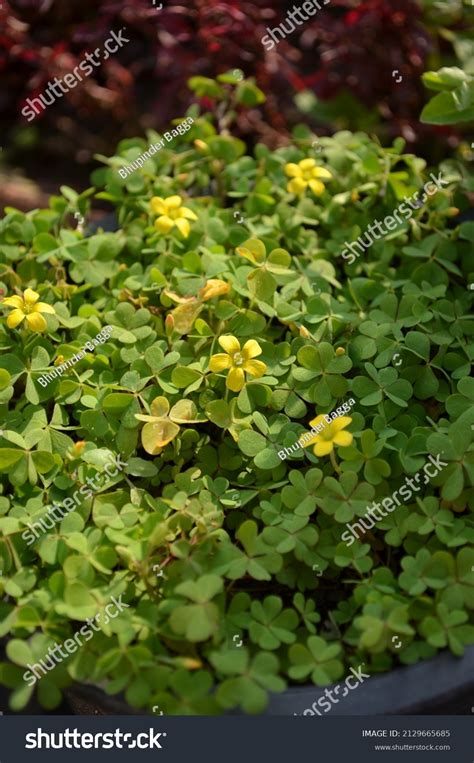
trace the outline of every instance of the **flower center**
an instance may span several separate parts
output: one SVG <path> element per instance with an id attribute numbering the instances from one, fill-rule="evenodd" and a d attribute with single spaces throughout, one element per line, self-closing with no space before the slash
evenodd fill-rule
<path id="1" fill-rule="evenodd" d="M 312 179 L 312 170 L 310 169 L 303 171 L 303 180 L 308 181 L 311 179 Z"/>
<path id="2" fill-rule="evenodd" d="M 241 353 L 239 352 L 238 352 L 233 355 L 233 362 L 236 367 L 240 367 L 244 364 L 244 359 Z"/>
<path id="3" fill-rule="evenodd" d="M 34 305 L 26 304 L 28 303 L 24 302 L 22 308 L 21 308 L 23 313 L 26 315 L 31 313 L 33 309 Z"/>
<path id="4" fill-rule="evenodd" d="M 330 424 L 326 424 L 325 428 L 319 433 L 319 436 L 325 441 L 331 441 L 334 439 L 335 433 L 332 429 Z"/>

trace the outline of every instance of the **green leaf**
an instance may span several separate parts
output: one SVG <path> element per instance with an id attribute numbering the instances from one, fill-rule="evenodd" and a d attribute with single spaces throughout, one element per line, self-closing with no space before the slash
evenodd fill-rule
<path id="1" fill-rule="evenodd" d="M 256 432 L 249 430 L 244 430 L 239 437 L 239 448 L 246 456 L 256 456 L 260 451 L 266 447 L 266 438 L 262 435 Z M 0 451 L 0 458 L 1 456 L 1 449 Z"/>

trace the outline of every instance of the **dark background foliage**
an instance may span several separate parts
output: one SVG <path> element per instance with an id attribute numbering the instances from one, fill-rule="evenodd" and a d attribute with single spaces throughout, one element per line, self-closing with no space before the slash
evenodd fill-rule
<path id="1" fill-rule="evenodd" d="M 361 129 L 378 134 L 384 144 L 403 134 L 409 148 L 438 162 L 445 147 L 454 148 L 458 142 L 458 133 L 451 128 L 420 125 L 418 117 L 428 97 L 419 77 L 426 68 L 455 63 L 459 40 L 468 33 L 465 9 L 456 3 L 407 0 L 333 0 L 268 53 L 261 42 L 267 26 L 275 27 L 294 5 L 280 0 L 213 0 L 165 1 L 160 11 L 148 0 L 11 0 L 0 9 L 0 121 L 4 148 L 8 146 L 7 160 L 50 192 L 64 179 L 64 162 L 68 162 L 68 182 L 78 187 L 86 184 L 95 152 L 110 153 L 121 138 L 144 134 L 146 128 L 166 129 L 170 122 L 184 113 L 192 98 L 185 84 L 192 75 L 213 76 L 239 66 L 247 77 L 253 77 L 268 98 L 261 107 L 240 112 L 237 131 L 250 143 L 261 141 L 273 147 L 288 142 L 288 131 L 299 122 L 306 121 L 322 135 L 341 128 Z M 21 114 L 27 98 L 34 98 L 46 88 L 48 81 L 72 71 L 88 51 L 102 46 L 110 31 L 126 27 L 130 42 L 96 69 L 94 73 L 28 124 Z M 397 83 L 392 71 L 399 71 L 403 81 Z"/>

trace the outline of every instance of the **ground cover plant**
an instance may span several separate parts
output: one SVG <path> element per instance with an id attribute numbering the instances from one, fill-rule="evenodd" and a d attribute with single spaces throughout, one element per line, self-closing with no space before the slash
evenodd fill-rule
<path id="1" fill-rule="evenodd" d="M 386 149 L 363 133 L 340 132 L 322 140 L 316 157 L 309 128 L 296 128 L 291 145 L 274 151 L 258 144 L 252 156 L 232 133 L 232 98 L 251 104 L 260 95 L 253 84 L 231 72 L 216 81 L 197 78 L 190 85 L 202 95 L 221 99 L 219 119 L 193 105 L 191 130 L 157 152 L 125 180 L 118 174 L 161 137 L 150 131 L 145 139 L 124 140 L 93 176 L 94 187 L 79 195 L 66 186 L 47 208 L 25 214 L 9 208 L 0 223 L 0 285 L 4 293 L 0 334 L 1 473 L 0 522 L 0 633 L 6 646 L 0 682 L 12 689 L 11 709 L 23 709 L 35 691 L 45 708 L 57 707 L 63 691 L 76 682 L 94 684 L 148 713 L 156 705 L 167 714 L 219 714 L 235 707 L 249 713 L 263 712 L 269 691 L 282 691 L 289 683 L 327 685 L 361 665 L 371 675 L 429 658 L 444 648 L 459 656 L 474 639 L 473 477 L 474 473 L 471 293 L 474 222 L 455 222 L 467 205 L 467 169 L 453 160 L 429 169 L 424 160 L 405 152 L 402 138 Z M 411 498 L 349 546 L 341 538 L 347 524 L 363 517 L 369 504 L 384 499 L 425 465 L 429 455 L 442 457 L 444 468 Z M 431 172 L 443 174 L 444 187 L 412 209 L 413 215 L 349 265 L 341 256 L 344 246 L 423 187 Z M 72 638 L 114 596 L 129 605 L 108 623 L 101 618 L 93 637 L 31 686 L 24 672 L 47 655 L 48 648 Z M 47 532 L 33 533 L 53 502 L 64 503 L 118 455 L 126 465 L 81 500 Z M 115 211 L 106 230 L 77 230 L 73 213 L 85 215 L 94 196 Z M 314 439 L 284 458 L 314 420 L 351 404 Z M 110 338 L 64 368 L 107 325 Z M 45 387 L 36 380 L 52 376 Z"/>

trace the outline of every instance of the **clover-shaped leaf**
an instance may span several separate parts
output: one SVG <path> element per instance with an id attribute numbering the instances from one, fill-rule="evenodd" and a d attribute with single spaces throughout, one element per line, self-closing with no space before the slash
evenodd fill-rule
<path id="1" fill-rule="evenodd" d="M 219 704 L 227 710 L 239 706 L 247 713 L 260 713 L 264 710 L 267 703 L 268 691 L 277 692 L 283 691 L 286 686 L 284 680 L 277 676 L 279 662 L 275 655 L 265 652 L 260 652 L 251 660 L 246 649 L 242 648 L 226 654 L 212 652 L 209 659 L 220 675 L 231 677 L 225 679 L 219 686 L 216 694 Z"/>
<path id="2" fill-rule="evenodd" d="M 419 595 L 425 591 L 428 587 L 435 589 L 440 589 L 446 587 L 448 580 L 454 575 L 454 561 L 450 554 L 443 552 L 436 552 L 432 556 L 428 550 L 423 548 L 419 550 L 415 557 L 403 557 L 402 562 L 403 571 L 399 576 L 400 585 L 412 595 Z"/>
<path id="3" fill-rule="evenodd" d="M 460 610 L 456 610 L 450 611 L 444 604 L 440 603 L 436 609 L 436 616 L 429 616 L 423 619 L 419 628 L 420 632 L 427 640 L 429 644 L 439 649 L 448 646 L 456 656 L 462 656 L 464 652 L 464 646 L 470 644 L 474 644 L 474 626 L 467 624 L 469 618 L 467 613 Z"/>
<path id="4" fill-rule="evenodd" d="M 179 401 L 170 409 L 169 401 L 162 395 L 153 400 L 150 407 L 151 415 L 135 414 L 136 419 L 147 422 L 142 431 L 142 443 L 146 451 L 152 455 L 157 455 L 177 436 L 180 430 L 179 423 L 198 423 L 206 419 L 198 416 L 196 406 L 192 401 L 183 399 Z"/>
<path id="5" fill-rule="evenodd" d="M 196 581 L 187 581 L 178 585 L 175 590 L 177 594 L 189 599 L 195 603 L 177 606 L 172 612 L 169 623 L 174 632 L 192 642 L 206 641 L 217 630 L 219 623 L 219 607 L 211 600 L 223 589 L 223 580 L 216 575 L 210 574 L 201 577 Z"/>
<path id="6" fill-rule="evenodd" d="M 243 546 L 245 553 L 239 551 L 235 548 L 235 558 L 229 565 L 225 576 L 234 579 L 242 578 L 246 573 L 258 580 L 271 580 L 270 572 L 274 573 L 279 571 L 282 565 L 282 560 L 281 555 L 276 553 L 267 545 L 263 541 L 258 535 L 257 523 L 247 519 L 239 528 L 236 534 L 237 538 Z"/>
<path id="7" fill-rule="evenodd" d="M 270 650 L 277 649 L 282 643 L 289 644 L 296 640 L 296 636 L 293 632 L 298 624 L 298 617 L 295 611 L 291 609 L 284 609 L 281 599 L 276 596 L 267 596 L 263 602 L 253 601 L 251 607 L 251 615 L 253 619 L 249 627 L 249 637 L 263 649 Z"/>
<path id="8" fill-rule="evenodd" d="M 391 596 L 383 596 L 376 600 L 370 601 L 363 607 L 363 614 L 354 620 L 354 626 L 360 633 L 359 646 L 368 650 L 374 654 L 379 654 L 387 649 L 396 651 L 396 646 L 392 640 L 394 635 L 401 636 L 406 645 L 411 641 L 415 631 L 409 623 L 409 613 L 408 606 L 400 603 Z"/>
<path id="9" fill-rule="evenodd" d="M 291 665 L 287 672 L 292 679 L 300 681 L 309 677 L 315 685 L 326 685 L 341 677 L 343 673 L 343 664 L 338 658 L 341 652 L 340 644 L 329 644 L 323 639 L 317 636 L 311 636 L 306 640 L 306 645 L 298 643 L 291 646 L 289 650 L 289 657 Z"/>

